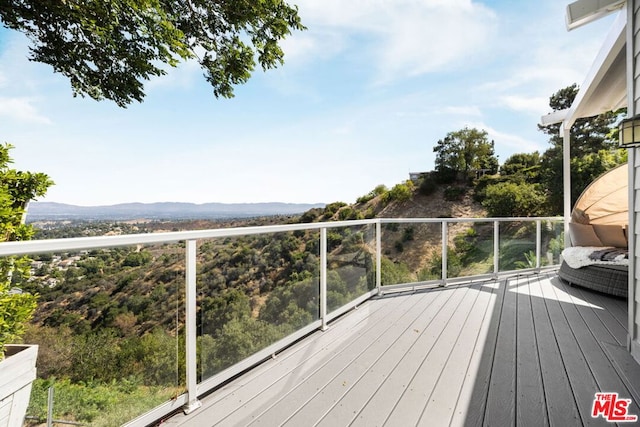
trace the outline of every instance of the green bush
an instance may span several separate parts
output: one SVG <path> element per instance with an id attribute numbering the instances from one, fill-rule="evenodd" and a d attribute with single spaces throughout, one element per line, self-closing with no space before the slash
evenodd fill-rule
<path id="1" fill-rule="evenodd" d="M 361 213 L 354 209 L 349 206 L 345 206 L 338 211 L 338 219 L 342 221 L 347 220 L 355 220 L 362 219 L 363 217 Z"/>
<path id="2" fill-rule="evenodd" d="M 518 184 L 511 182 L 503 182 L 487 187 L 485 200 L 482 203 L 487 210 L 489 217 L 522 217 L 537 216 L 544 212 L 547 198 L 539 184 L 534 184 L 522 183 Z"/>
<path id="3" fill-rule="evenodd" d="M 66 379 L 52 379 L 48 380 L 36 379 L 33 384 L 32 392 L 27 415 L 38 417 L 40 423 L 47 419 L 47 399 L 49 387 L 54 387 L 54 419 L 65 420 L 71 420 L 97 427 L 121 425 L 127 422 L 176 396 L 181 390 L 176 387 L 148 387 L 136 384 L 130 380 L 123 380 L 106 384 L 88 383 L 73 383 Z"/>
<path id="4" fill-rule="evenodd" d="M 334 202 L 329 204 L 325 207 L 323 216 L 322 217 L 323 220 L 330 219 L 334 215 L 343 207 L 347 205 L 346 203 L 342 202 Z"/>
<path id="5" fill-rule="evenodd" d="M 438 184 L 435 178 L 430 175 L 426 175 L 421 179 L 419 183 L 418 192 L 423 195 L 428 196 L 434 193 L 438 189 Z"/>
<path id="6" fill-rule="evenodd" d="M 404 242 L 409 241 L 413 241 L 414 239 L 414 227 L 408 227 L 403 230 L 403 234 L 402 241 Z"/>
<path id="7" fill-rule="evenodd" d="M 387 204 L 393 201 L 397 201 L 399 202 L 406 201 L 411 199 L 413 195 L 413 184 L 411 181 L 407 181 L 404 183 L 396 184 L 394 187 L 382 196 L 383 203 Z"/>
<path id="8" fill-rule="evenodd" d="M 381 285 L 390 285 L 402 283 L 407 283 L 411 281 L 411 275 L 408 266 L 402 263 L 395 263 L 387 258 L 383 257 L 381 261 Z"/>
<path id="9" fill-rule="evenodd" d="M 462 199 L 466 193 L 466 188 L 458 186 L 450 186 L 444 189 L 444 196 L 445 200 L 452 201 L 457 201 L 462 200 Z"/>

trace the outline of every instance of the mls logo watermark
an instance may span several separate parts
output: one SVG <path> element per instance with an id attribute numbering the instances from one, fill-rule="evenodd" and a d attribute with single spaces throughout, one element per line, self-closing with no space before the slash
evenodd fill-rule
<path id="1" fill-rule="evenodd" d="M 631 399 L 620 399 L 617 392 L 610 393 L 595 393 L 591 414 L 592 418 L 597 418 L 601 416 L 609 422 L 636 422 L 639 416 L 628 413 L 629 407 L 632 401 Z"/>

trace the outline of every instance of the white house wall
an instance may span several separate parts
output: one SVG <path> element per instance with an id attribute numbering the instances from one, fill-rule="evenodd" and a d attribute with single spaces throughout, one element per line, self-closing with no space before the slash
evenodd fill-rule
<path id="1" fill-rule="evenodd" d="M 630 252 L 633 256 L 629 272 L 630 282 L 629 305 L 629 332 L 631 352 L 635 359 L 640 362 L 640 338 L 638 334 L 640 327 L 640 254 L 637 250 L 640 246 L 640 148 L 629 149 L 630 181 L 632 190 L 629 195 L 631 199 L 629 205 L 633 207 L 630 220 L 630 231 L 634 237 L 630 241 Z M 627 70 L 628 112 L 629 117 L 640 113 L 640 0 L 627 0 Z"/>

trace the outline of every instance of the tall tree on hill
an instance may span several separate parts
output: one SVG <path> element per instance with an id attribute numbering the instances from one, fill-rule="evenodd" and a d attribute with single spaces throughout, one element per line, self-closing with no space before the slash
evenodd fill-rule
<path id="1" fill-rule="evenodd" d="M 489 140 L 487 131 L 466 127 L 461 130 L 448 133 L 444 139 L 438 141 L 433 149 L 436 154 L 435 168 L 438 179 L 442 182 L 452 182 L 457 179 L 467 179 L 472 172 L 481 170 L 490 174 L 497 173 L 499 163 L 494 150 L 494 142 Z"/>
<path id="2" fill-rule="evenodd" d="M 532 153 L 520 153 L 514 154 L 507 159 L 500 168 L 500 175 L 502 176 L 517 177 L 523 181 L 530 183 L 539 183 L 541 178 L 540 173 L 541 161 L 541 157 L 539 152 L 536 151 Z"/>
<path id="3" fill-rule="evenodd" d="M 51 65 L 55 71 L 69 78 L 74 95 L 87 95 L 97 100 L 108 99 L 123 107 L 135 100 L 141 102 L 145 94 L 143 82 L 153 77 L 166 74 L 165 66 L 175 66 L 181 61 L 196 59 L 204 71 L 206 80 L 212 85 L 215 96 L 233 97 L 233 85 L 246 82 L 254 69 L 256 59 L 265 70 L 283 63 L 284 54 L 278 42 L 295 30 L 304 30 L 295 6 L 290 6 L 282 0 L 234 1 L 149 0 L 145 1 L 118 0 L 102 1 L 81 1 L 5 0 L 0 3 L 0 20 L 6 27 L 26 33 L 32 43 L 30 59 Z"/>
<path id="4" fill-rule="evenodd" d="M 597 177 L 608 170 L 626 161 L 626 151 L 617 148 L 616 133 L 615 125 L 620 115 L 626 113 L 623 109 L 592 117 L 577 119 L 571 130 L 571 144 L 570 148 L 572 185 L 571 190 L 571 200 L 572 206 L 585 188 Z M 563 139 L 560 133 L 560 124 L 546 126 L 539 125 L 539 129 L 550 136 L 551 147 L 543 154 L 540 172 L 544 186 L 549 190 L 549 214 L 563 214 L 563 170 L 562 166 L 563 158 Z M 570 107 L 579 91 L 578 85 L 574 84 L 555 92 L 550 98 L 549 104 L 553 111 L 559 111 Z"/>

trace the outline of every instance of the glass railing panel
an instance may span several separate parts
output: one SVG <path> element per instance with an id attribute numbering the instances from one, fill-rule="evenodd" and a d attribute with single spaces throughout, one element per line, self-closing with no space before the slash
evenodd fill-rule
<path id="1" fill-rule="evenodd" d="M 560 256 L 564 246 L 564 224 L 563 220 L 554 220 L 552 221 L 541 221 L 541 266 L 556 265 L 560 264 Z"/>
<path id="2" fill-rule="evenodd" d="M 448 235 L 447 278 L 453 278 L 468 277 L 492 273 L 494 269 L 494 226 L 493 222 L 451 222 L 448 227 Z"/>
<path id="3" fill-rule="evenodd" d="M 536 268 L 536 225 L 535 221 L 505 221 L 499 223 L 499 271 L 508 271 L 532 268 Z"/>
<path id="4" fill-rule="evenodd" d="M 251 236 L 208 239 L 199 242 L 197 259 L 198 319 L 198 374 L 201 382 L 318 319 L 319 315 L 319 230 L 262 234 Z"/>
<path id="5" fill-rule="evenodd" d="M 375 265 L 376 247 L 375 224 L 332 228 L 327 229 L 327 311 L 330 312 L 339 308 L 367 292 L 375 288 Z"/>
<path id="6" fill-rule="evenodd" d="M 382 286 L 436 280 L 440 280 L 442 276 L 442 226 L 440 222 L 406 223 L 382 223 L 382 238 L 381 280 Z"/>
<path id="7" fill-rule="evenodd" d="M 39 345 L 37 379 L 34 384 L 28 415 L 41 422 L 46 419 L 48 388 L 53 387 L 54 398 L 53 413 L 55 420 L 70 420 L 93 426 L 121 425 L 184 392 L 185 387 L 184 348 L 184 271 L 184 245 L 177 244 L 143 245 L 31 256 L 31 278 L 19 287 L 39 294 L 37 313 L 24 338 L 25 342 Z"/>

